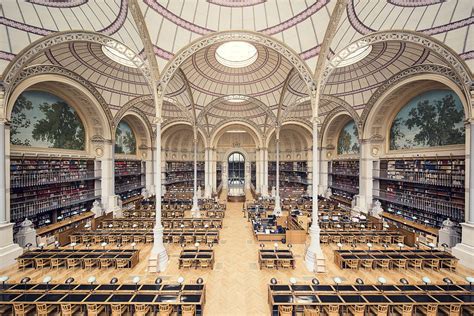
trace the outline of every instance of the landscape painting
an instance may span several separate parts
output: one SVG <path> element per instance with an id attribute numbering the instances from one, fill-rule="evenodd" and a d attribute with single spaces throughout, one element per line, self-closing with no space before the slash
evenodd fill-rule
<path id="1" fill-rule="evenodd" d="M 417 148 L 422 148 L 460 144 L 465 143 L 464 112 L 462 104 L 458 96 L 452 90 L 434 90 L 419 95 L 408 102 L 399 112 L 392 123 L 390 131 L 390 150 L 395 150 Z"/>
<path id="2" fill-rule="evenodd" d="M 128 123 L 122 120 L 119 124 L 116 131 L 115 142 L 115 153 L 122 154 L 136 154 L 136 141 L 135 136 L 133 132 Z"/>
<path id="3" fill-rule="evenodd" d="M 64 100 L 48 92 L 31 90 L 23 92 L 16 101 L 12 110 L 11 119 L 11 123 L 10 140 L 12 145 L 34 147 L 57 148 L 76 150 L 85 150 L 85 129 L 76 111 Z"/>
<path id="4" fill-rule="evenodd" d="M 341 131 L 338 139 L 337 152 L 340 155 L 358 154 L 360 148 L 358 138 L 358 134 L 357 127 L 353 120 L 348 122 Z"/>

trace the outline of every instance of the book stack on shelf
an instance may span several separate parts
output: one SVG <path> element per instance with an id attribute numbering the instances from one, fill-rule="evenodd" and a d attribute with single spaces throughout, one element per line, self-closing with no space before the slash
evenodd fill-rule
<path id="1" fill-rule="evenodd" d="M 359 160 L 335 160 L 329 162 L 329 168 L 328 172 L 329 178 L 329 186 L 331 189 L 333 194 L 332 198 L 347 205 L 351 205 L 351 204 L 355 194 L 356 196 L 359 192 Z"/>
<path id="2" fill-rule="evenodd" d="M 119 195 L 122 200 L 127 200 L 133 197 L 141 194 L 141 190 L 145 187 L 145 163 L 139 160 L 115 160 L 115 194 Z"/>
<path id="3" fill-rule="evenodd" d="M 308 170 L 306 161 L 287 161 L 285 162 L 280 162 L 280 196 L 285 197 L 298 197 L 306 191 L 308 186 Z M 268 178 L 269 188 L 276 186 L 276 162 L 270 161 L 268 164 Z"/>
<path id="4" fill-rule="evenodd" d="M 166 192 L 173 193 L 184 193 L 193 192 L 194 180 L 194 162 L 168 161 L 166 164 L 166 177 L 165 182 L 166 188 Z M 197 161 L 197 186 L 203 188 L 205 184 L 204 181 L 204 167 L 205 163 L 202 161 Z"/>
<path id="5" fill-rule="evenodd" d="M 439 158 L 429 159 L 390 159 L 380 161 L 380 169 L 375 171 L 375 177 L 379 182 L 378 189 L 374 189 L 374 198 L 379 199 L 387 212 L 392 213 L 414 222 L 437 228 L 441 227 L 444 220 L 448 218 L 452 221 L 459 223 L 464 221 L 465 196 L 464 192 L 465 174 L 465 157 L 451 157 Z"/>
<path id="6" fill-rule="evenodd" d="M 14 230 L 16 231 L 23 220 L 27 218 L 32 221 L 36 228 L 51 224 L 89 210 L 94 199 L 100 198 L 100 192 L 95 190 L 96 173 L 94 169 L 94 160 L 88 159 L 58 159 L 48 158 L 40 159 L 12 157 L 10 164 L 10 179 L 11 183 L 10 198 L 11 221 L 15 223 Z"/>

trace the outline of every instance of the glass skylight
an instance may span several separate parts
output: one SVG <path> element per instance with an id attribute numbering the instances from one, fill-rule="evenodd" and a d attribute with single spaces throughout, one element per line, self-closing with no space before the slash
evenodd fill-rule
<path id="1" fill-rule="evenodd" d="M 372 50 L 372 45 L 368 45 L 358 48 L 351 52 L 349 51 L 347 55 L 343 57 L 341 56 L 343 53 L 339 54 L 342 58 L 342 60 L 338 63 L 336 67 L 339 68 L 351 65 L 363 59 L 367 56 L 369 55 Z"/>
<path id="2" fill-rule="evenodd" d="M 122 65 L 132 68 L 137 68 L 137 66 L 131 60 L 132 56 L 128 57 L 126 53 L 127 51 L 125 47 L 123 47 L 123 52 L 120 51 L 116 48 L 111 47 L 103 45 L 102 48 L 103 53 L 109 58 L 114 61 Z"/>
<path id="3" fill-rule="evenodd" d="M 245 67 L 250 65 L 256 61 L 258 57 L 258 53 L 256 47 L 249 43 L 240 41 L 231 41 L 223 44 L 218 47 L 215 54 L 217 61 L 223 65 L 232 68 L 240 68 Z"/>

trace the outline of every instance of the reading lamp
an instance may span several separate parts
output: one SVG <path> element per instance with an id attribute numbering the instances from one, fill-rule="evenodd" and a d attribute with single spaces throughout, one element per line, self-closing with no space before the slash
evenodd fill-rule
<path id="1" fill-rule="evenodd" d="M 42 282 L 45 284 L 46 284 L 46 291 L 50 290 L 49 289 L 49 283 L 51 282 L 52 278 L 51 276 L 46 276 L 44 277 Z"/>
<path id="2" fill-rule="evenodd" d="M 343 283 L 342 282 L 342 279 L 339 277 L 334 277 L 333 280 L 335 282 L 336 286 L 336 292 L 338 292 L 338 288 L 339 284 Z"/>
<path id="3" fill-rule="evenodd" d="M 272 285 L 276 285 L 278 283 L 276 278 L 271 278 L 270 282 Z"/>
<path id="4" fill-rule="evenodd" d="M 5 275 L 1 276 L 0 277 L 0 281 L 2 284 L 2 289 L 5 289 L 5 284 L 9 279 L 9 277 Z"/>

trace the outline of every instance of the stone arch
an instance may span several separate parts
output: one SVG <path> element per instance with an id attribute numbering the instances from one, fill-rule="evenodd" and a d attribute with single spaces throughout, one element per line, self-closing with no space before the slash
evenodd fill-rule
<path id="1" fill-rule="evenodd" d="M 233 125 L 242 127 L 250 134 L 254 141 L 256 147 L 261 147 L 263 143 L 262 136 L 258 133 L 258 129 L 255 126 L 244 120 L 240 120 L 232 119 L 233 120 L 228 120 L 219 125 L 212 134 L 210 138 L 209 145 L 216 148 L 220 138 L 228 127 Z"/>

